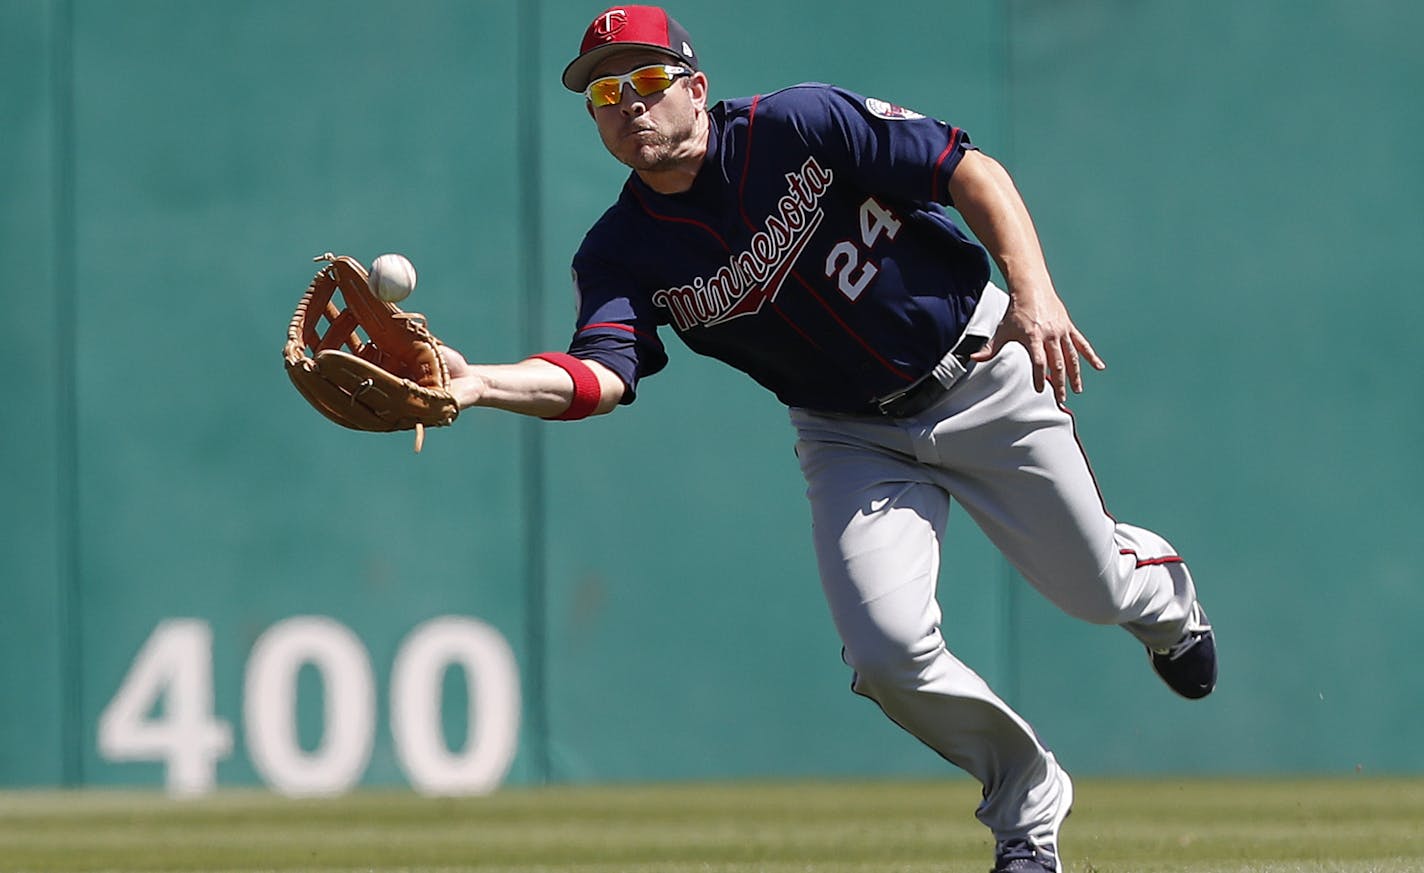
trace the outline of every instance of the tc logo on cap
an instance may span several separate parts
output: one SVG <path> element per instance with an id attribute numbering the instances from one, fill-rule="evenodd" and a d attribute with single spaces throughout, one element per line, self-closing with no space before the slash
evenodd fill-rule
<path id="1" fill-rule="evenodd" d="M 627 25 L 627 13 L 622 8 L 609 10 L 595 20 L 592 29 L 592 35 L 601 40 L 610 40 Z"/>
<path id="2" fill-rule="evenodd" d="M 560 81 L 570 90 L 580 92 L 585 88 L 596 66 L 606 57 L 625 48 L 651 50 L 670 56 L 692 70 L 699 69 L 688 33 L 660 7 L 628 4 L 624 6 L 613 6 L 598 14 L 584 31 L 578 55 L 565 69 Z"/>

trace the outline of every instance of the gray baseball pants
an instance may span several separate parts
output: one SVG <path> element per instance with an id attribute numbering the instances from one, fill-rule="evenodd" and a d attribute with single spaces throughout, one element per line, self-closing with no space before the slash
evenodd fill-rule
<path id="1" fill-rule="evenodd" d="M 1071 799 L 1071 782 L 1031 727 L 945 647 L 936 593 L 941 541 L 953 497 L 1027 581 L 1069 615 L 1097 624 L 1121 626 L 1149 647 L 1167 648 L 1183 636 L 1196 592 L 1186 566 L 1161 536 L 1109 517 L 1068 415 L 1049 390 L 1034 391 L 1027 351 L 1014 342 L 986 363 L 966 368 L 948 357 L 935 376 L 952 387 L 937 404 L 916 417 L 901 419 L 821 414 L 802 409 L 790 410 L 812 511 L 813 535 L 825 597 L 854 674 L 853 690 L 876 701 L 890 719 L 984 784 L 984 799 L 976 815 L 1000 839 L 1053 837 Z M 990 284 L 966 333 L 991 336 L 1008 303 L 1005 293 Z"/>

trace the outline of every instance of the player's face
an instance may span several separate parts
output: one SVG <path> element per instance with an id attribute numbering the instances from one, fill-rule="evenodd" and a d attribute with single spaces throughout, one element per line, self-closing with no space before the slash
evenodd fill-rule
<path id="1" fill-rule="evenodd" d="M 632 86 L 623 86 L 620 101 L 604 107 L 589 107 L 605 147 L 619 161 L 636 170 L 651 172 L 671 169 L 694 153 L 698 141 L 698 117 L 706 107 L 706 78 L 701 72 L 679 78 L 666 90 L 646 96 L 640 96 Z M 677 64 L 675 60 L 657 52 L 631 51 L 611 56 L 593 70 L 593 78 L 614 75 L 622 75 L 649 64 Z"/>

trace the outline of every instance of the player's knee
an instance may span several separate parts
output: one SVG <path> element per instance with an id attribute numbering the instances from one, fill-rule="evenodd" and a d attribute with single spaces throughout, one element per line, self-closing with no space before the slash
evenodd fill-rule
<path id="1" fill-rule="evenodd" d="M 855 672 L 852 688 L 857 693 L 872 697 L 878 697 L 880 693 L 902 688 L 913 688 L 920 684 L 931 657 L 931 652 L 922 651 L 922 647 L 883 645 L 845 650 L 845 660 Z"/>

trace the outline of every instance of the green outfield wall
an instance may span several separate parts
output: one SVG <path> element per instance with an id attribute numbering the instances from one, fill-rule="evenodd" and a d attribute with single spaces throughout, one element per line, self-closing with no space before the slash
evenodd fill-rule
<path id="1" fill-rule="evenodd" d="M 10 399 L 0 417 L 0 786 L 158 784 L 180 793 L 259 783 L 288 794 L 335 794 L 360 785 L 408 785 L 430 794 L 482 793 L 503 784 L 796 776 L 946 775 L 954 771 L 854 695 L 816 581 L 803 493 L 784 410 L 742 376 L 669 343 L 673 363 L 618 414 L 570 425 L 471 410 L 413 455 L 409 436 L 346 433 L 309 410 L 280 370 L 285 324 L 321 253 L 407 253 L 421 274 L 410 303 L 474 360 L 507 361 L 567 343 L 573 305 L 567 265 L 581 235 L 615 196 L 623 176 L 558 75 L 598 6 L 553 0 L 190 3 L 179 0 L 0 0 L 0 298 Z M 1060 292 L 1108 365 L 1071 404 L 1111 512 L 1166 533 L 1191 564 L 1220 636 L 1221 688 L 1197 705 L 1172 698 L 1128 635 L 1063 617 L 1018 579 L 962 514 L 952 514 L 940 590 L 949 645 L 1021 709 L 1070 768 L 1086 774 L 1422 772 L 1424 571 L 1419 569 L 1424 422 L 1415 326 L 1424 322 L 1423 7 L 1400 0 L 1019 2 L 787 3 L 691 0 L 670 10 L 694 34 L 716 98 L 829 80 L 954 122 L 1013 172 L 1035 217 Z"/>

